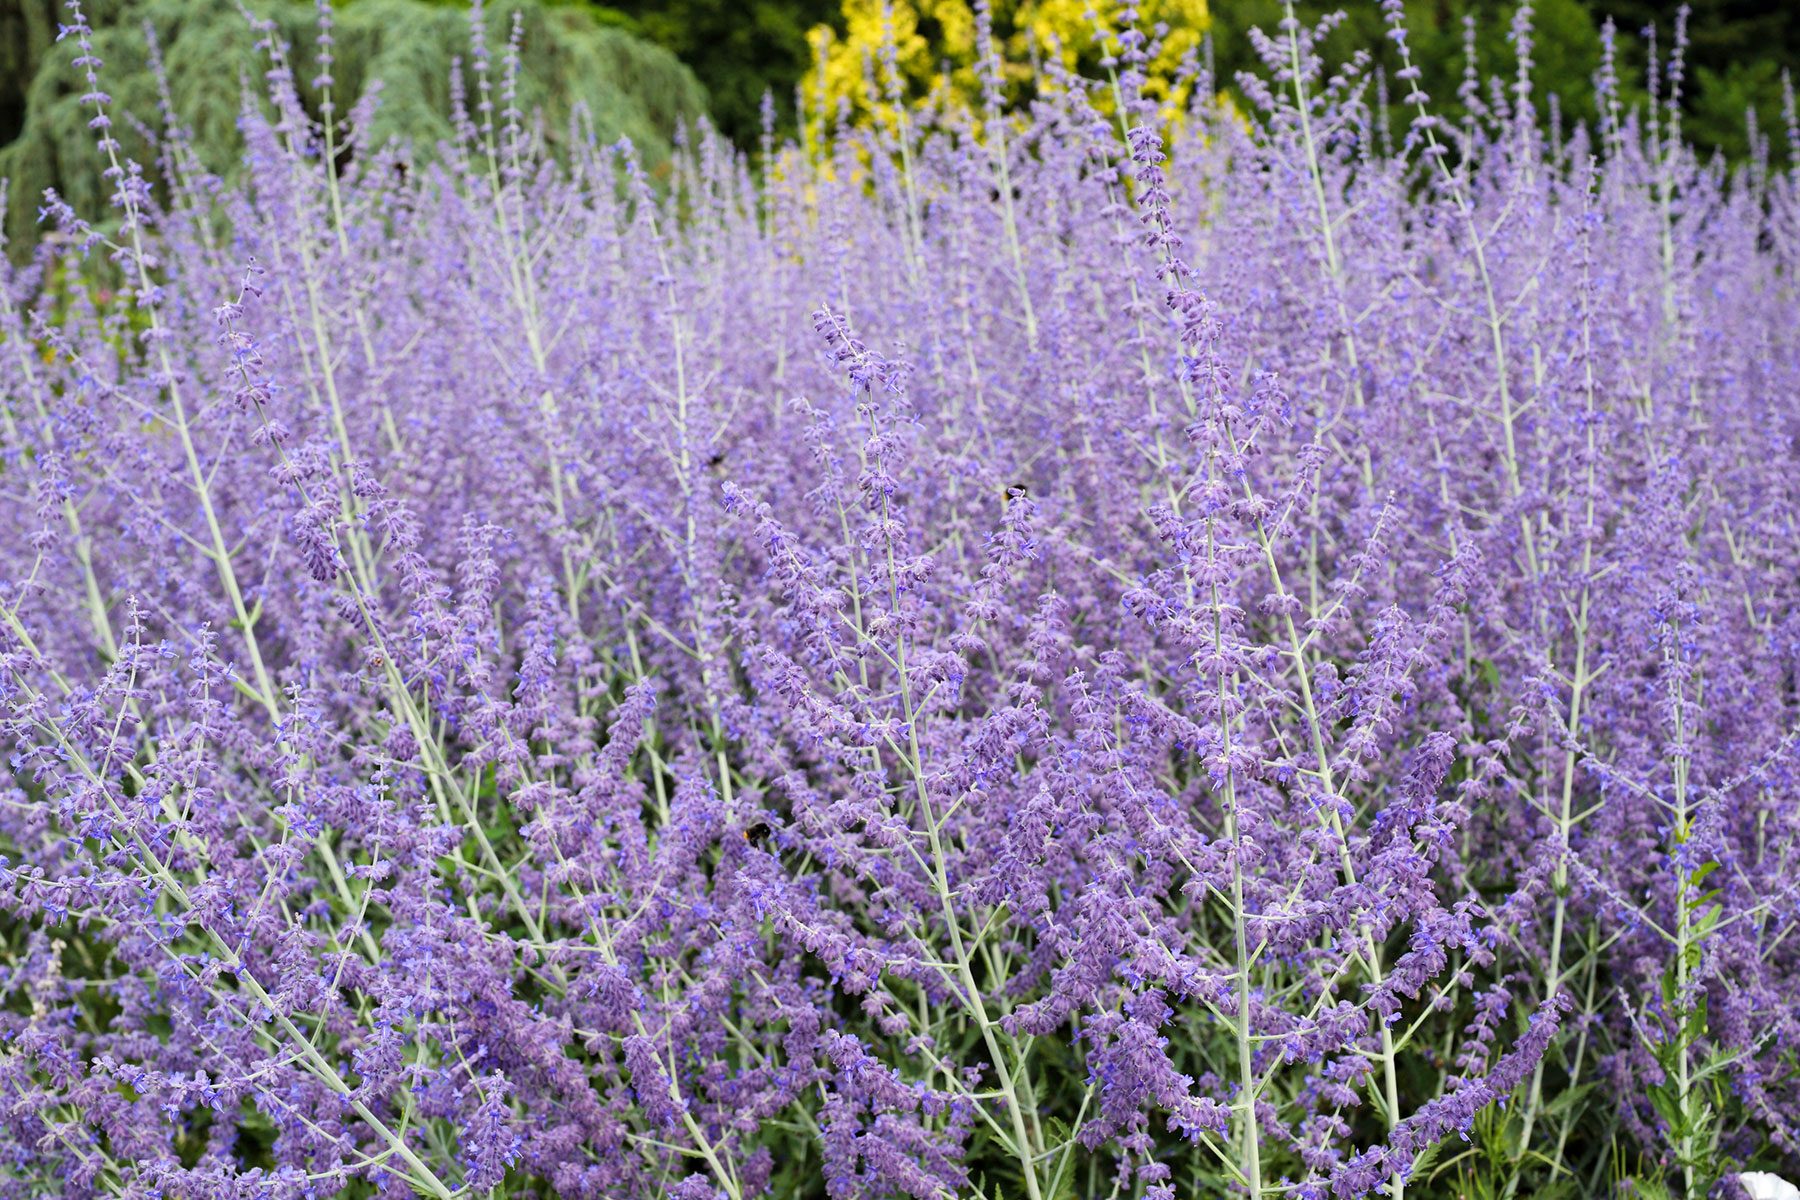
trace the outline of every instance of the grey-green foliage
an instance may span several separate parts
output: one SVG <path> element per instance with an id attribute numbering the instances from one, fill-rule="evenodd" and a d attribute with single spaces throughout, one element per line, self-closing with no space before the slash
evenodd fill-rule
<path id="1" fill-rule="evenodd" d="M 112 97 L 116 131 L 129 152 L 143 159 L 152 152 L 138 125 L 160 126 L 158 89 L 144 28 L 154 29 L 175 111 L 208 168 L 229 176 L 242 144 L 236 129 L 245 86 L 260 90 L 265 60 L 256 50 L 258 37 L 236 5 L 223 0 L 93 0 L 85 6 L 102 67 L 102 88 Z M 705 95 L 690 72 L 669 52 L 597 20 L 584 8 L 547 5 L 535 0 L 503 0 L 487 10 L 486 23 L 497 96 L 501 60 L 516 15 L 521 22 L 520 107 L 541 115 L 549 138 L 564 136 L 573 109 L 584 106 L 600 138 L 630 137 L 649 163 L 665 158 L 676 126 L 701 114 Z M 72 42 L 55 43 L 61 0 L 0 0 L 0 90 L 11 80 L 24 97 L 16 137 L 0 151 L 0 169 L 11 189 L 6 231 L 15 244 L 31 240 L 43 189 L 54 186 L 84 215 L 99 219 L 106 211 L 107 191 L 82 95 L 86 87 L 69 61 L 77 54 Z M 370 85 L 380 81 L 380 104 L 362 142 L 371 146 L 402 137 L 423 154 L 451 134 L 450 79 L 453 59 L 468 61 L 471 43 L 467 10 L 407 0 L 359 0 L 335 11 L 335 101 L 340 120 Z M 250 8 L 274 21 L 292 55 L 303 101 L 317 113 L 316 14 L 312 5 L 290 0 L 255 0 Z M 0 122 L 8 103 L 0 96 Z"/>

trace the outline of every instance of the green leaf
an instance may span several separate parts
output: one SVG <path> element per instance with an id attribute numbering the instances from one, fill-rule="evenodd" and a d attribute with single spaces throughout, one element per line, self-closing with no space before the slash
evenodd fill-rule
<path id="1" fill-rule="evenodd" d="M 1441 1154 L 1448 1138 L 1443 1138 L 1431 1144 L 1416 1156 L 1411 1172 L 1414 1177 L 1427 1177 L 1429 1170 Z"/>
<path id="2" fill-rule="evenodd" d="M 1658 1084 L 1647 1089 L 1647 1096 L 1654 1110 L 1669 1126 L 1673 1134 L 1683 1125 L 1681 1106 L 1674 1088 L 1667 1084 Z"/>
<path id="3" fill-rule="evenodd" d="M 1560 1115 L 1586 1102 L 1587 1098 L 1595 1091 L 1598 1085 L 1592 1081 L 1561 1090 L 1543 1106 L 1544 1113 L 1549 1116 Z"/>
<path id="4" fill-rule="evenodd" d="M 1643 1200 L 1674 1200 L 1673 1194 L 1661 1180 L 1634 1176 L 1627 1180 L 1627 1185 L 1631 1193 Z"/>

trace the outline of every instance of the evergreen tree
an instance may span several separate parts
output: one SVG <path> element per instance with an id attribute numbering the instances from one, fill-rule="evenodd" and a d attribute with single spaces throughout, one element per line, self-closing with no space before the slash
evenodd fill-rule
<path id="1" fill-rule="evenodd" d="M 547 6 L 535 0 L 504 0 L 485 11 L 485 32 L 496 66 L 516 18 L 520 29 L 520 102 L 525 111 L 542 113 L 542 129 L 552 144 L 564 137 L 578 108 L 603 141 L 629 136 L 653 165 L 666 156 L 676 126 L 701 114 L 705 95 L 692 74 L 674 55 L 602 20 L 582 6 Z M 233 64 L 252 62 L 258 36 L 235 6 L 208 0 L 93 0 L 85 6 L 104 65 L 102 82 L 122 113 L 158 112 L 159 89 L 146 30 L 153 32 L 174 110 L 208 169 L 229 176 L 240 151 L 237 122 L 246 82 Z M 0 0 L 0 53 L 10 55 L 0 76 L 0 135 L 13 135 L 0 152 L 0 173 L 10 185 L 6 232 L 16 246 L 31 241 L 42 191 L 53 186 L 83 213 L 98 218 L 106 213 L 106 189 L 72 59 L 74 46 L 55 42 L 61 0 Z M 357 0 L 334 12 L 334 106 L 340 120 L 373 83 L 380 82 L 379 104 L 360 140 L 371 147 L 401 137 L 424 155 L 451 133 L 451 63 L 470 58 L 469 9 L 405 0 Z M 254 8 L 273 21 L 291 53 L 304 104 L 318 114 L 317 11 L 298 0 L 265 1 Z M 131 154 L 144 160 L 152 151 L 144 130 L 122 120 L 115 131 Z"/>

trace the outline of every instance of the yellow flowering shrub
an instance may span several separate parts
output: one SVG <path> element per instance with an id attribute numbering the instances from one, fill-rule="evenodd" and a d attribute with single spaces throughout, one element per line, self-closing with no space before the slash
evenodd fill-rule
<path id="1" fill-rule="evenodd" d="M 842 36 L 822 25 L 809 34 L 819 66 L 808 98 L 817 115 L 830 115 L 846 102 L 859 119 L 881 119 L 885 101 L 879 91 L 889 84 L 884 62 L 893 62 L 902 94 L 914 101 L 947 88 L 949 103 L 974 104 L 980 101 L 977 22 L 972 0 L 844 0 Z M 1094 14 L 1104 28 L 1118 28 L 1124 6 L 1112 0 L 996 0 L 993 13 L 996 47 L 1008 87 L 1033 85 L 1037 66 L 1053 56 L 1071 70 L 1092 69 L 1104 52 L 1097 42 Z M 1145 30 L 1161 24 L 1168 29 L 1147 72 L 1146 94 L 1175 106 L 1186 100 L 1177 78 L 1182 61 L 1198 49 L 1209 22 L 1207 0 L 1144 0 L 1138 6 L 1138 23 Z M 878 80 L 876 96 L 869 95 L 870 79 Z"/>

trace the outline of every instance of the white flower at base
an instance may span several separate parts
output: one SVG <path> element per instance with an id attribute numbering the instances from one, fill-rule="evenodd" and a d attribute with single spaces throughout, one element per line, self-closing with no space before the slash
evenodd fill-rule
<path id="1" fill-rule="evenodd" d="M 1745 1188 L 1752 1200 L 1800 1200 L 1800 1188 L 1779 1176 L 1766 1172 L 1744 1172 L 1737 1175 L 1738 1182 Z"/>

